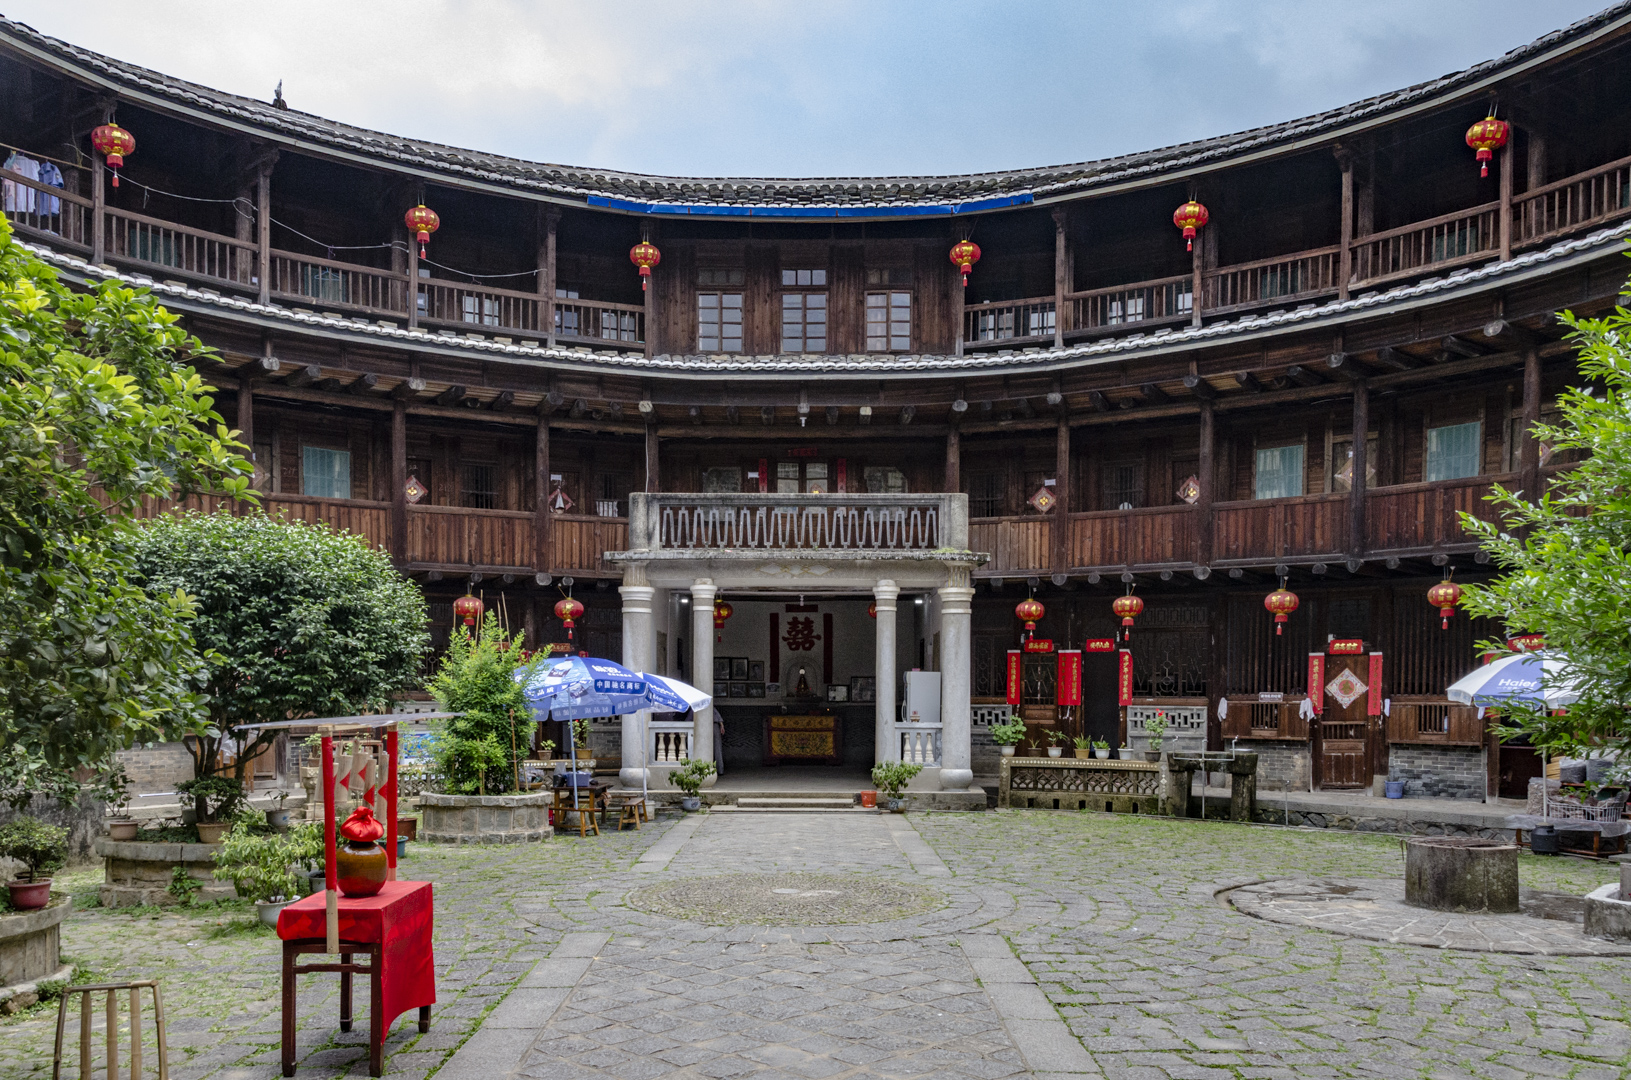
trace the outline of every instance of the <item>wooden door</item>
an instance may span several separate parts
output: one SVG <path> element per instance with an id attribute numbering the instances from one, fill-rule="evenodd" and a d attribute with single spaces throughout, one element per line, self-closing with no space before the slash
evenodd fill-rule
<path id="1" fill-rule="evenodd" d="M 1363 684 L 1367 674 L 1364 656 L 1331 655 L 1326 659 L 1325 686 L 1317 691 L 1324 694 L 1324 712 L 1318 719 L 1320 783 L 1321 788 L 1351 788 L 1368 786 L 1371 781 L 1369 743 L 1372 727 L 1366 714 L 1367 694 L 1359 693 L 1345 706 L 1328 688 L 1347 670 Z"/>

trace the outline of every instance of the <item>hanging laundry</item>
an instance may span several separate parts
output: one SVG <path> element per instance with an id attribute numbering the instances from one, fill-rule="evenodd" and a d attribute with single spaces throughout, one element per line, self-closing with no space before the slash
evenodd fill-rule
<path id="1" fill-rule="evenodd" d="M 40 165 L 39 176 L 41 183 L 62 190 L 65 186 L 64 175 L 55 163 L 47 161 Z M 61 200 L 55 196 L 37 192 L 39 212 L 44 215 L 57 215 L 61 208 Z"/>
<path id="2" fill-rule="evenodd" d="M 9 213 L 34 214 L 36 209 L 36 193 L 33 188 L 6 180 L 3 185 L 4 210 Z M 40 179 L 40 161 L 14 151 L 7 159 L 2 168 L 35 181 Z"/>

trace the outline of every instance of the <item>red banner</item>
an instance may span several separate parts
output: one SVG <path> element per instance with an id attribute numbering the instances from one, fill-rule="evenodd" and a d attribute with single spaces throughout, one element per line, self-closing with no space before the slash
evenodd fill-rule
<path id="1" fill-rule="evenodd" d="M 1007 654 L 1007 668 L 1006 705 L 1015 706 L 1022 704 L 1022 654 L 1017 650 L 1009 650 Z"/>
<path id="2" fill-rule="evenodd" d="M 1060 706 L 1078 706 L 1082 704 L 1082 655 L 1080 651 L 1066 650 L 1059 652 L 1057 661 L 1056 704 Z"/>
<path id="3" fill-rule="evenodd" d="M 1130 650 L 1123 650 L 1119 651 L 1118 686 L 1118 705 L 1125 706 L 1132 704 L 1134 675 L 1133 668 L 1133 658 Z"/>
<path id="4" fill-rule="evenodd" d="M 1507 640 L 1507 648 L 1517 651 L 1537 651 L 1545 648 L 1544 634 L 1529 634 L 1516 636 Z"/>
<path id="5" fill-rule="evenodd" d="M 1054 642 L 1050 639 L 1042 639 L 1030 638 L 1023 644 L 1023 651 L 1027 653 L 1050 653 L 1054 651 Z"/>
<path id="6" fill-rule="evenodd" d="M 1116 651 L 1116 641 L 1112 638 L 1104 638 L 1102 639 L 1087 639 L 1083 644 L 1082 651 L 1090 653 L 1112 652 Z"/>
<path id="7" fill-rule="evenodd" d="M 1382 696 L 1383 652 L 1372 652 L 1369 656 L 1369 662 L 1367 700 L 1367 716 L 1378 717 L 1382 715 Z"/>
<path id="8" fill-rule="evenodd" d="M 1332 655 L 1363 655 L 1363 641 L 1359 639 L 1334 639 L 1329 642 L 1327 652 Z"/>
<path id="9" fill-rule="evenodd" d="M 1307 682 L 1307 690 L 1315 715 L 1322 715 L 1324 710 L 1324 685 L 1325 653 L 1310 653 L 1308 657 Z"/>

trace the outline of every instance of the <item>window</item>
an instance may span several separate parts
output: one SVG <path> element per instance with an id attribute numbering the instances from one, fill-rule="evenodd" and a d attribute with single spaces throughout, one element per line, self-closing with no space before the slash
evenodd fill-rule
<path id="1" fill-rule="evenodd" d="M 1125 510 L 1143 507 L 1145 499 L 1144 465 L 1136 463 L 1110 463 L 1105 466 L 1103 476 L 1103 508 L 1107 510 Z"/>
<path id="2" fill-rule="evenodd" d="M 1353 470 L 1353 445 L 1351 437 L 1332 440 L 1332 448 L 1327 467 L 1331 470 L 1329 490 L 1333 492 L 1346 492 L 1352 490 Z M 1367 488 L 1375 486 L 1377 474 L 1377 439 L 1375 435 L 1367 437 L 1367 454 L 1365 476 L 1365 484 Z"/>
<path id="3" fill-rule="evenodd" d="M 1304 487 L 1304 461 L 1305 449 L 1302 444 L 1257 449 L 1254 499 L 1288 498 L 1302 495 Z"/>
<path id="4" fill-rule="evenodd" d="M 908 268 L 876 268 L 867 270 L 867 285 L 872 286 L 910 286 L 913 282 L 912 270 Z"/>
<path id="5" fill-rule="evenodd" d="M 1427 432 L 1425 475 L 1427 481 L 1449 480 L 1477 476 L 1480 472 L 1480 439 L 1481 423 L 1475 422 L 1429 428 Z"/>
<path id="6" fill-rule="evenodd" d="M 742 269 L 700 269 L 698 273 L 698 286 L 705 288 L 741 288 L 745 282 L 745 275 Z"/>
<path id="7" fill-rule="evenodd" d="M 460 483 L 461 506 L 478 509 L 496 509 L 498 505 L 497 470 L 492 464 L 466 463 L 461 466 Z"/>
<path id="8" fill-rule="evenodd" d="M 829 492 L 829 464 L 824 461 L 788 461 L 776 463 L 776 492 L 780 494 L 799 493 L 824 494 Z"/>
<path id="9" fill-rule="evenodd" d="M 1000 516 L 1004 510 L 1005 474 L 1000 472 L 973 473 L 969 478 L 970 517 L 991 517 Z"/>
<path id="10" fill-rule="evenodd" d="M 600 475 L 599 497 L 596 501 L 596 515 L 600 517 L 618 517 L 621 504 L 631 489 L 630 479 L 626 474 L 614 473 L 605 473 Z"/>
<path id="11" fill-rule="evenodd" d="M 698 321 L 697 346 L 701 352 L 741 352 L 743 347 L 743 297 L 742 293 L 698 292 L 697 297 Z"/>
<path id="12" fill-rule="evenodd" d="M 347 499 L 351 497 L 350 452 L 309 446 L 303 446 L 302 451 L 302 494 L 310 497 Z"/>
<path id="13" fill-rule="evenodd" d="M 702 492 L 707 493 L 739 493 L 742 489 L 742 469 L 738 467 L 710 467 L 703 470 L 702 479 Z"/>
<path id="14" fill-rule="evenodd" d="M 499 298 L 489 297 L 465 294 L 461 297 L 462 309 L 462 321 L 469 323 L 478 323 L 482 325 L 495 326 L 500 325 L 499 314 Z"/>
<path id="15" fill-rule="evenodd" d="M 903 291 L 871 292 L 866 294 L 866 327 L 868 351 L 908 351 L 911 347 L 911 293 Z"/>
<path id="16" fill-rule="evenodd" d="M 825 293 L 782 293 L 782 352 L 787 353 L 820 353 L 826 351 L 827 297 Z"/>
<path id="17" fill-rule="evenodd" d="M 782 286 L 787 287 L 805 287 L 812 286 L 823 287 L 827 284 L 826 277 L 826 269 L 807 269 L 799 270 L 783 269 L 782 274 Z"/>
<path id="18" fill-rule="evenodd" d="M 862 471 L 867 494 L 904 494 L 908 492 L 907 480 L 903 471 L 896 467 L 876 466 L 868 466 Z"/>

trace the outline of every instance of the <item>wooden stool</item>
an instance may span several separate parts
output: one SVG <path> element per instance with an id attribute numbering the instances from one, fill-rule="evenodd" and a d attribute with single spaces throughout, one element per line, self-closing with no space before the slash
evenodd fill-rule
<path id="1" fill-rule="evenodd" d="M 617 825 L 619 831 L 631 823 L 636 830 L 641 829 L 642 817 L 645 812 L 645 799 L 632 796 L 621 799 L 618 804 L 620 814 Z"/>
<path id="2" fill-rule="evenodd" d="M 579 806 L 572 806 L 572 788 L 556 789 L 556 798 L 555 809 L 558 816 L 570 813 L 577 814 L 580 837 L 586 837 L 591 829 L 597 837 L 601 834 L 595 816 L 598 802 L 592 791 L 585 789 L 578 789 L 579 797 Z"/>
<path id="3" fill-rule="evenodd" d="M 145 988 L 152 991 L 157 1049 L 157 1070 L 159 1080 L 168 1080 L 167 1044 L 162 998 L 156 981 L 147 980 L 129 983 L 70 986 L 60 995 L 53 1060 L 52 1080 L 59 1080 L 64 1048 L 65 1025 L 70 996 L 80 995 L 80 1015 L 79 1076 L 83 1080 L 92 1080 L 93 1064 L 92 993 L 106 993 L 106 1080 L 119 1080 L 118 1022 L 118 992 L 129 991 L 130 1051 L 128 1074 L 131 1080 L 141 1080 L 143 1071 L 140 991 Z"/>

